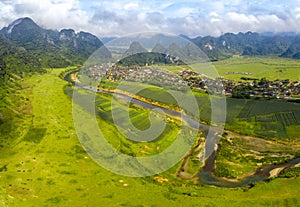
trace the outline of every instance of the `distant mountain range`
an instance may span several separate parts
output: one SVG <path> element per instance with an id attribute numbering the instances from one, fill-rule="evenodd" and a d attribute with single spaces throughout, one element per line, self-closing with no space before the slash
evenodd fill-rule
<path id="1" fill-rule="evenodd" d="M 21 18 L 0 30 L 0 77 L 4 75 L 7 71 L 12 71 L 18 73 L 38 70 L 42 68 L 49 67 L 53 68 L 70 66 L 71 65 L 82 64 L 99 48 L 103 45 L 99 38 L 92 34 L 85 32 L 76 33 L 73 29 L 62 29 L 61 31 L 44 29 L 29 18 Z M 191 38 L 181 35 L 182 38 L 190 40 L 207 54 L 210 59 L 215 61 L 231 57 L 232 55 L 255 56 L 276 56 L 290 58 L 300 59 L 300 35 L 294 34 L 279 34 L 265 33 L 261 34 L 248 32 L 235 34 L 227 33 L 218 37 L 211 37 L 211 36 Z M 141 45 L 149 51 L 148 46 L 152 44 L 152 52 L 176 50 L 175 51 L 190 49 L 180 45 L 172 44 L 172 38 L 167 38 L 163 35 L 157 35 L 160 41 L 156 43 L 155 38 L 151 40 L 147 39 L 148 44 L 142 44 L 145 38 L 141 37 L 134 40 L 141 43 L 140 45 L 135 42 L 124 55 L 127 55 L 136 49 L 145 52 Z M 113 40 L 115 38 L 102 38 L 106 42 Z M 155 56 L 156 59 L 161 59 L 161 56 Z"/>
<path id="2" fill-rule="evenodd" d="M 300 36 L 289 34 L 261 34 L 248 32 L 246 33 L 239 33 L 237 34 L 227 33 L 219 37 L 213 37 L 209 36 L 203 37 L 199 37 L 191 39 L 187 37 L 183 38 L 187 38 L 198 46 L 213 60 L 217 60 L 229 57 L 233 55 L 254 56 L 276 56 L 296 59 L 300 58 Z"/>
<path id="3" fill-rule="evenodd" d="M 258 33 L 249 32 L 245 33 L 237 33 L 239 34 L 227 33 L 222 35 L 218 37 L 214 37 L 210 36 L 191 38 L 187 36 L 183 35 L 179 35 L 181 38 L 186 39 L 192 42 L 200 48 L 204 52 L 205 52 L 210 59 L 211 60 L 215 61 L 228 58 L 233 55 L 252 56 L 275 56 L 289 58 L 300 59 L 300 36 L 296 33 L 264 33 L 260 34 Z M 154 41 L 159 42 L 165 47 L 169 47 L 172 42 L 172 38 L 167 38 L 162 35 L 156 35 L 150 41 L 148 37 L 142 38 L 136 38 L 133 40 L 140 42 L 145 48 L 149 48 L 149 44 L 153 44 Z M 112 41 L 116 38 L 111 37 L 107 37 L 102 40 L 108 42 Z M 133 41 L 129 37 L 129 41 Z"/>

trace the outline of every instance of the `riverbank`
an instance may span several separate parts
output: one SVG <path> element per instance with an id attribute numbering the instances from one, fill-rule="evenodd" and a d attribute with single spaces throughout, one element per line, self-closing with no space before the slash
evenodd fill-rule
<path id="1" fill-rule="evenodd" d="M 199 161 L 199 169 L 201 165 L 201 171 L 192 175 L 188 173 L 188 163 L 190 158 L 195 151 L 199 149 L 200 143 L 199 143 L 187 153 L 182 162 L 176 174 L 179 177 L 186 179 L 195 179 L 198 175 L 198 181 L 202 184 L 214 185 L 220 187 L 227 187 L 231 188 L 248 186 L 256 182 L 265 181 L 269 180 L 270 178 L 277 177 L 282 170 L 288 168 L 293 167 L 300 163 L 299 158 L 296 158 L 291 161 L 287 163 L 276 165 L 263 166 L 252 172 L 243 175 L 235 179 L 231 179 L 223 177 L 217 177 L 214 173 L 217 166 L 215 162 L 216 156 L 218 152 L 218 145 L 215 144 L 215 148 L 213 153 L 207 158 L 202 162 Z M 78 87 L 100 93 L 104 93 L 115 94 L 123 96 L 129 98 L 132 103 L 148 108 L 158 107 L 174 117 L 178 118 L 182 119 L 182 115 L 180 118 L 180 111 L 169 107 L 170 106 L 155 102 L 154 103 L 144 98 L 124 91 L 118 90 L 113 90 L 94 88 L 87 86 L 85 86 L 77 82 L 76 84 L 77 77 L 76 76 L 70 76 L 72 80 Z M 202 133 L 206 134 L 209 127 L 202 124 L 194 124 L 197 122 L 193 120 L 192 125 L 201 129 L 205 129 Z M 237 134 L 229 131 L 226 131 L 227 135 L 231 135 L 228 138 L 233 137 L 233 134 L 241 136 Z M 247 138 L 259 139 L 259 138 L 247 136 Z M 186 123 L 191 123 L 190 118 Z M 271 141 L 267 141 L 265 142 L 271 143 Z"/>

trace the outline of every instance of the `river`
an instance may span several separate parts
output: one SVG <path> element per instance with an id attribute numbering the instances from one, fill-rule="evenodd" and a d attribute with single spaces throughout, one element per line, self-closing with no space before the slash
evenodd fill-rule
<path id="1" fill-rule="evenodd" d="M 283 170 L 294 166 L 300 163 L 300 158 L 294 158 L 289 162 L 281 164 L 275 165 L 271 165 L 259 168 L 254 172 L 246 176 L 239 180 L 232 180 L 224 178 L 218 177 L 214 174 L 215 164 L 215 160 L 217 152 L 217 149 L 214 149 L 210 156 L 205 160 L 204 165 L 200 171 L 197 175 L 200 184 L 212 185 L 214 186 L 228 188 L 235 188 L 239 187 L 250 186 L 257 182 L 268 181 L 272 177 L 277 176 L 279 172 Z M 158 108 L 167 114 L 171 116 L 177 117 L 181 117 L 190 127 L 200 130 L 206 135 L 210 131 L 210 126 L 200 123 L 177 111 L 172 110 L 138 100 L 127 95 L 106 90 L 101 90 L 72 81 L 70 76 L 75 72 L 70 72 L 63 78 L 67 81 L 72 83 L 77 87 L 97 93 L 112 94 L 116 95 L 125 100 L 142 107 L 149 109 L 153 109 Z M 207 139 L 205 144 L 205 148 L 211 150 L 217 144 L 216 139 Z"/>

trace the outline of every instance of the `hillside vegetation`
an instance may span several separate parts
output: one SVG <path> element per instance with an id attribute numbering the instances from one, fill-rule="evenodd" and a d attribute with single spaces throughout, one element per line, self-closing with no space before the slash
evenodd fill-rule
<path id="1" fill-rule="evenodd" d="M 13 73 L 17 75 L 21 75 L 32 72 L 41 71 L 41 65 L 38 59 L 33 55 L 27 51 L 23 48 L 19 47 L 8 40 L 1 34 L 0 35 L 0 76 L 4 77 L 4 74 L 9 73 Z"/>
<path id="2" fill-rule="evenodd" d="M 22 18 L 13 22 L 9 25 L 1 30 L 1 33 L 10 41 L 16 45 L 23 48 L 37 58 L 38 58 L 43 67 L 47 67 L 56 68 L 79 64 L 83 64 L 91 54 L 104 44 L 95 36 L 86 32 L 75 33 L 75 31 L 71 29 L 64 29 L 60 31 L 48 30 L 42 28 L 29 18 Z"/>

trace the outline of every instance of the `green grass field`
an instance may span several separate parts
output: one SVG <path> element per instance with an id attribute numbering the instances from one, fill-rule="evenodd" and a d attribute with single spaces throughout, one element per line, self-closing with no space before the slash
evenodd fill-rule
<path id="1" fill-rule="evenodd" d="M 220 76 L 224 76 L 225 78 L 230 80 L 241 81 L 240 77 L 247 77 L 260 79 L 265 77 L 269 80 L 274 80 L 278 79 L 283 80 L 287 79 L 294 80 L 300 80 L 300 60 L 295 60 L 283 58 L 269 57 L 243 57 L 237 56 L 232 58 L 216 62 L 213 63 L 218 72 Z M 252 73 L 252 76 L 240 74 L 225 74 L 228 72 L 245 72 Z"/>
<path id="2" fill-rule="evenodd" d="M 156 176 L 137 178 L 126 177 L 114 174 L 97 165 L 85 152 L 78 140 L 72 121 L 72 101 L 65 93 L 66 82 L 57 77 L 62 70 L 54 70 L 44 75 L 34 75 L 26 79 L 21 89 L 16 90 L 13 96 L 9 96 L 8 100 L 13 103 L 10 109 L 4 110 L 4 123 L 0 125 L 1 138 L 0 165 L 0 206 L 79 206 L 203 206 L 299 206 L 300 202 L 299 195 L 300 178 L 286 179 L 282 178 L 273 180 L 268 183 L 257 184 L 254 188 L 228 189 L 197 185 L 192 181 L 181 180 L 174 177 L 176 166 L 168 171 Z M 104 114 L 110 110 L 109 97 L 99 97 L 99 108 Z M 144 119 L 148 112 L 140 114 L 135 113 L 136 108 L 131 111 L 133 121 L 139 122 Z M 110 122 L 99 118 L 99 122 L 107 128 L 107 133 L 111 133 L 110 129 L 115 129 Z M 169 181 L 161 182 L 157 181 L 157 176 L 167 178 Z M 139 152 L 140 146 L 129 147 Z M 142 128 L 147 125 L 147 121 L 138 127 Z M 170 127 L 174 126 L 170 122 Z"/>
<path id="3" fill-rule="evenodd" d="M 300 78 L 299 69 L 300 71 L 300 61 L 298 60 L 284 58 L 272 57 L 252 57 L 234 56 L 234 57 L 227 59 L 211 63 L 200 63 L 192 65 L 186 66 L 168 66 L 160 65 L 148 66 L 153 67 L 163 68 L 171 72 L 175 73 L 183 69 L 191 69 L 205 75 L 212 77 L 216 77 L 223 76 L 225 79 L 237 81 L 244 81 L 240 78 L 244 77 L 261 79 L 262 78 L 266 78 L 269 80 L 274 80 L 278 79 L 283 80 L 287 79 L 294 80 L 299 80 Z M 238 74 L 238 72 L 245 72 L 249 73 L 248 75 L 244 74 Z M 229 72 L 233 72 L 237 74 L 227 74 Z"/>

